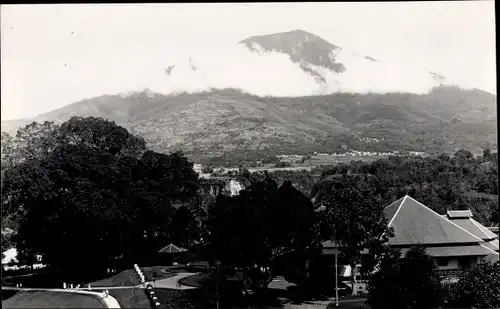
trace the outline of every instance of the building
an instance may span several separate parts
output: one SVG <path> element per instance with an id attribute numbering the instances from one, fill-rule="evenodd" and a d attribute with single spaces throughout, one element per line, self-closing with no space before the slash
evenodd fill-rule
<path id="1" fill-rule="evenodd" d="M 428 254 L 436 259 L 439 269 L 443 275 L 449 277 L 458 275 L 464 270 L 468 269 L 483 260 L 492 261 L 498 260 L 498 242 L 495 250 L 495 240 L 491 233 L 487 233 L 485 228 L 474 220 L 469 212 L 449 211 L 447 215 L 442 216 L 409 196 L 405 196 L 386 207 L 384 211 L 390 227 L 394 228 L 394 236 L 389 241 L 390 246 L 401 250 L 403 254 L 413 246 L 419 244 L 424 245 Z"/>
<path id="2" fill-rule="evenodd" d="M 499 260 L 498 236 L 493 233 L 473 219 L 471 211 L 450 211 L 445 215 L 441 215 L 407 195 L 384 208 L 384 212 L 390 227 L 394 228 L 394 237 L 390 238 L 389 244 L 392 248 L 400 249 L 403 255 L 412 247 L 418 244 L 425 246 L 427 254 L 435 258 L 442 277 L 455 278 L 461 274 L 464 270 L 468 269 L 481 261 L 495 261 Z M 323 243 L 323 256 L 334 256 L 338 249 L 334 243 L 328 241 Z"/>

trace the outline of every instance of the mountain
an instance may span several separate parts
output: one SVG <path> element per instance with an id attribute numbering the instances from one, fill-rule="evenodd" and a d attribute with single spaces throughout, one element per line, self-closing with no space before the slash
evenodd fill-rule
<path id="1" fill-rule="evenodd" d="M 66 121 L 71 115 L 88 116 L 98 116 L 113 120 L 146 139 L 151 148 L 158 151 L 182 150 L 196 160 L 208 156 L 222 156 L 230 154 L 251 158 L 260 156 L 266 153 L 301 153 L 341 151 L 343 144 L 352 149 L 377 151 L 414 150 L 431 152 L 440 151 L 452 151 L 462 147 L 476 152 L 485 147 L 496 148 L 496 96 L 479 90 L 464 90 L 454 87 L 440 87 L 425 95 L 405 93 L 371 94 L 341 93 L 324 96 L 315 96 L 291 98 L 269 97 L 259 97 L 231 89 L 189 94 L 163 95 L 144 91 L 126 95 L 106 95 L 78 102 L 39 116 L 33 119 L 39 121 L 47 120 Z M 2 130 L 10 123 L 2 121 Z"/>
<path id="2" fill-rule="evenodd" d="M 122 95 L 105 95 L 80 101 L 31 119 L 2 121 L 2 131 L 12 131 L 32 121 L 54 120 L 59 123 L 74 115 L 83 116 L 97 116 L 112 120 L 147 140 L 151 148 L 158 151 L 182 150 L 196 160 L 214 156 L 230 156 L 242 158 L 261 158 L 264 154 L 279 153 L 301 153 L 342 151 L 346 146 L 351 149 L 371 151 L 411 150 L 431 152 L 454 151 L 457 147 L 477 151 L 485 147 L 496 149 L 496 96 L 485 91 L 444 85 L 446 77 L 434 72 L 422 71 L 424 80 L 407 78 L 407 84 L 430 87 L 427 91 L 372 91 L 368 88 L 363 91 L 338 91 L 325 95 L 285 96 L 255 95 L 243 89 L 224 88 L 222 83 L 212 88 L 208 82 L 201 90 L 162 94 L 148 90 Z M 303 30 L 252 37 L 240 41 L 239 45 L 255 55 L 257 61 L 262 53 L 279 53 L 280 57 L 265 60 L 282 61 L 286 58 L 319 83 L 329 83 L 333 79 L 339 85 L 351 82 L 363 84 L 362 76 L 367 76 L 381 85 L 392 83 L 390 75 L 385 80 L 383 63 L 369 56 L 361 56 L 347 51 Z M 185 63 L 188 72 L 208 74 L 205 65 L 190 58 Z M 179 78 L 175 71 L 182 69 L 177 63 L 164 69 L 166 78 Z M 276 75 L 279 80 L 282 75 L 288 88 L 295 88 L 293 84 L 287 85 L 286 72 Z M 236 73 L 229 78 L 236 79 L 242 74 Z M 191 75 L 181 75 L 188 80 Z"/>
<path id="3" fill-rule="evenodd" d="M 346 70 L 345 66 L 341 63 L 336 62 L 335 57 L 342 49 L 315 35 L 303 30 L 292 31 L 261 36 L 253 36 L 239 42 L 251 50 L 257 52 L 261 50 L 265 52 L 277 52 L 289 55 L 292 62 L 300 64 L 300 67 L 306 72 L 312 75 L 320 82 L 325 82 L 325 78 L 311 66 L 318 66 L 326 68 L 340 74 Z"/>

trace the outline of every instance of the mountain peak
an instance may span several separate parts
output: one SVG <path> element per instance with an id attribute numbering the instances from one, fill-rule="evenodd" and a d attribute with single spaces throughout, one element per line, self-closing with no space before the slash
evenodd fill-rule
<path id="1" fill-rule="evenodd" d="M 239 42 L 251 50 L 257 52 L 259 48 L 265 52 L 279 52 L 289 55 L 292 62 L 299 63 L 302 69 L 313 76 L 318 80 L 324 82 L 322 77 L 312 66 L 323 67 L 338 73 L 344 72 L 345 68 L 343 64 L 336 62 L 335 58 L 341 48 L 336 46 L 316 35 L 301 29 L 294 29 L 296 30 L 265 35 L 250 37 Z"/>

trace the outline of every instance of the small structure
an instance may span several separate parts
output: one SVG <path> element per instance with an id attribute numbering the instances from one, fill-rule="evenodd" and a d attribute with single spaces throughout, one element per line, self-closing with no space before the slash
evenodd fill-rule
<path id="1" fill-rule="evenodd" d="M 178 257 L 181 253 L 186 252 L 187 250 L 181 247 L 175 245 L 171 243 L 158 251 L 161 256 L 162 261 L 169 265 L 172 265 L 173 263 L 174 258 Z"/>
<path id="2" fill-rule="evenodd" d="M 165 247 L 159 250 L 159 253 L 166 253 L 170 254 L 175 253 L 180 253 L 186 251 L 186 249 L 184 249 L 175 245 L 171 243 Z"/>

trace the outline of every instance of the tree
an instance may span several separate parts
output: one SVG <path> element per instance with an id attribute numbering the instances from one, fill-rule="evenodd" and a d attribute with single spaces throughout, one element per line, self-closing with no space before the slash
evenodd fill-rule
<path id="1" fill-rule="evenodd" d="M 286 182 L 279 188 L 274 180 L 267 177 L 264 181 L 254 183 L 234 197 L 218 196 L 216 203 L 211 210 L 207 226 L 210 232 L 209 245 L 211 247 L 216 260 L 220 260 L 224 265 L 241 268 L 244 274 L 246 282 L 254 291 L 259 292 L 264 290 L 272 280 L 278 270 L 281 261 L 285 258 L 297 265 L 305 263 L 304 256 L 319 245 L 314 228 L 316 217 L 310 200 L 292 186 L 291 182 Z"/>
<path id="2" fill-rule="evenodd" d="M 99 265 L 101 269 L 116 264 L 116 258 L 135 259 L 157 250 L 157 246 L 173 237 L 169 228 L 174 212 L 171 206 L 174 201 L 193 199 L 197 191 L 197 175 L 192 169 L 192 164 L 180 153 L 165 155 L 147 151 L 143 153 L 143 142 L 115 124 L 98 118 L 72 118 L 55 133 L 61 138 L 49 153 L 34 156 L 6 171 L 2 184 L 2 213 L 7 210 L 22 214 L 17 234 L 14 239 L 19 253 L 29 258 L 39 254 L 43 256 L 43 262 L 53 267 L 67 271 L 78 270 L 85 272 L 88 265 Z"/>
<path id="3" fill-rule="evenodd" d="M 326 207 L 326 211 L 323 212 L 322 234 L 323 240 L 330 240 L 337 244 L 341 252 L 341 256 L 353 270 L 361 261 L 363 250 L 369 250 L 372 256 L 380 255 L 379 251 L 392 235 L 392 231 L 389 227 L 383 211 L 382 201 L 376 190 L 376 182 L 369 177 L 349 176 L 338 176 L 330 182 L 324 182 L 322 190 L 325 191 L 316 202 Z M 352 288 L 354 293 L 354 273 L 351 277 Z"/>
<path id="4" fill-rule="evenodd" d="M 372 276 L 369 285 L 370 296 L 368 302 L 371 308 L 376 309 L 398 309 L 402 308 L 413 309 L 427 309 L 440 307 L 444 295 L 441 286 L 439 277 L 436 271 L 437 267 L 433 259 L 425 254 L 425 248 L 420 246 L 415 246 L 408 251 L 404 258 L 400 258 L 400 253 L 395 252 L 385 255 L 381 262 L 379 270 Z"/>
<path id="5" fill-rule="evenodd" d="M 52 122 L 46 121 L 42 123 L 33 122 L 19 129 L 16 134 L 14 141 L 15 145 L 15 157 L 14 159 L 16 163 L 22 162 L 26 160 L 39 160 L 49 155 L 60 143 L 59 126 Z"/>
<path id="6" fill-rule="evenodd" d="M 454 289 L 455 292 L 452 298 L 450 305 L 457 308 L 498 308 L 500 305 L 500 279 L 498 274 L 500 273 L 500 264 L 498 261 L 494 263 L 482 262 L 467 271 L 463 277 L 459 281 Z"/>

